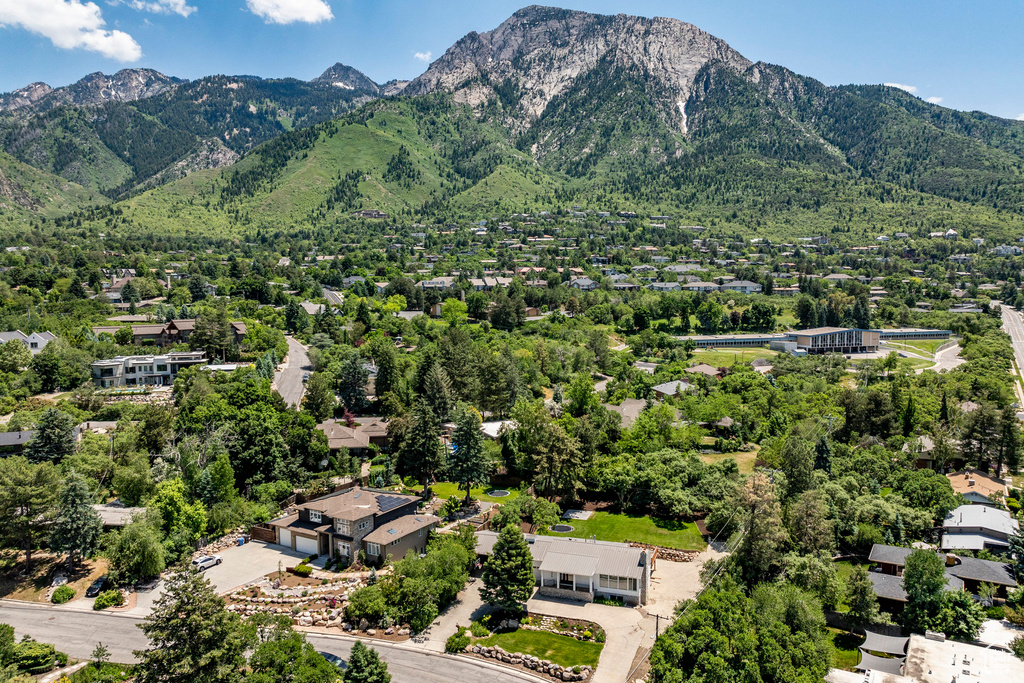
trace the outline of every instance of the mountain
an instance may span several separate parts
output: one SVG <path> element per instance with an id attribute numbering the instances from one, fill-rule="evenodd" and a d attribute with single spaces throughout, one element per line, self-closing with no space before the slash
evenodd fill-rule
<path id="1" fill-rule="evenodd" d="M 354 68 L 340 63 L 336 64 L 326 70 L 317 78 L 310 82 L 314 84 L 325 85 L 351 90 L 358 90 L 376 94 L 380 92 L 380 87 L 361 72 Z"/>
<path id="2" fill-rule="evenodd" d="M 349 87 L 336 87 L 333 82 L 227 76 L 213 76 L 190 81 L 169 78 L 147 70 L 125 70 L 112 77 L 91 77 L 59 90 L 31 86 L 0 98 L 9 107 L 0 113 L 0 148 L 20 161 L 117 199 L 200 170 L 229 165 L 257 145 L 292 130 L 335 118 L 376 97 L 378 87 L 355 70 L 338 64 L 321 76 L 346 78 Z"/>
<path id="3" fill-rule="evenodd" d="M 56 217 L 83 207 L 105 203 L 105 199 L 97 193 L 53 175 L 45 173 L 20 162 L 6 154 L 0 152 L 0 223 L 19 221 L 38 215 Z"/>
<path id="4" fill-rule="evenodd" d="M 71 85 L 54 89 L 44 83 L 35 83 L 7 94 L 0 94 L 0 111 L 13 111 L 22 110 L 43 111 L 64 105 L 91 106 L 112 102 L 132 102 L 165 92 L 181 81 L 150 69 L 124 69 L 110 76 L 99 72 L 91 74 Z"/>

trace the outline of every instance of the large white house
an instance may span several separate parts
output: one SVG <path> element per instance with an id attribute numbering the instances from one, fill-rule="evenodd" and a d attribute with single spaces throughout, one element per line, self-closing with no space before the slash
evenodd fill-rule
<path id="1" fill-rule="evenodd" d="M 160 355 L 134 356 L 120 356 L 103 360 L 98 360 L 92 363 L 93 383 L 99 388 L 149 386 L 159 386 L 170 385 L 180 370 L 195 365 L 204 365 L 208 362 L 203 351 L 173 352 Z"/>
<path id="2" fill-rule="evenodd" d="M 534 575 L 539 594 L 590 602 L 596 597 L 621 599 L 625 604 L 640 605 L 647 603 L 650 588 L 651 558 L 646 550 L 619 543 L 573 538 L 525 534 L 533 559 Z M 492 531 L 478 531 L 476 552 L 480 555 L 489 556 L 499 535 Z"/>

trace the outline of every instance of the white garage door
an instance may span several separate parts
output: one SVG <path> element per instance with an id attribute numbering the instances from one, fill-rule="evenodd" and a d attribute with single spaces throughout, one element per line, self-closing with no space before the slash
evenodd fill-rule
<path id="1" fill-rule="evenodd" d="M 312 539 L 298 536 L 295 536 L 295 549 L 299 552 L 309 555 L 318 554 L 318 545 L 316 539 Z"/>
<path id="2" fill-rule="evenodd" d="M 286 547 L 291 548 L 291 533 L 289 530 L 281 529 L 279 531 L 279 538 L 280 544 Z"/>

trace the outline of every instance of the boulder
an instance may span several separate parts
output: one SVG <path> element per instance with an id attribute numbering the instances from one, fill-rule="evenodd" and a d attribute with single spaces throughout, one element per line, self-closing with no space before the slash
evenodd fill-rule
<path id="1" fill-rule="evenodd" d="M 376 635 L 377 632 L 376 629 L 368 629 L 365 631 L 367 635 L 372 636 Z"/>

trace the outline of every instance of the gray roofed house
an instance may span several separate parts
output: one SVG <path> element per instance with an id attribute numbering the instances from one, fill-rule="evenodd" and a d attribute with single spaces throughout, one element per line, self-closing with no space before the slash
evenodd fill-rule
<path id="1" fill-rule="evenodd" d="M 622 401 L 620 405 L 604 404 L 607 409 L 617 413 L 621 416 L 621 426 L 628 429 L 636 420 L 641 412 L 646 408 L 647 402 L 641 399 L 626 398 Z"/>
<path id="2" fill-rule="evenodd" d="M 945 573 L 960 582 L 960 588 L 975 593 L 982 582 L 991 583 L 1002 590 L 1017 587 L 1010 565 L 1000 562 L 960 556 L 951 553 L 947 554 L 937 553 L 945 564 Z M 900 580 L 907 556 L 916 551 L 914 549 L 880 544 L 874 544 L 868 559 L 880 567 L 882 574 L 871 573 L 872 577 L 883 575 Z"/>
<path id="3" fill-rule="evenodd" d="M 874 587 L 875 592 L 878 598 L 898 602 L 907 602 L 907 594 L 903 587 L 903 577 L 875 572 L 869 572 L 869 577 Z M 946 591 L 964 590 L 964 582 L 957 577 L 946 574 Z"/>
<path id="4" fill-rule="evenodd" d="M 657 398 L 661 399 L 668 397 L 675 396 L 684 393 L 692 387 L 692 384 L 684 380 L 674 380 L 656 385 L 652 388 Z"/>
<path id="5" fill-rule="evenodd" d="M 596 597 L 609 597 L 620 598 L 627 604 L 646 604 L 648 595 L 650 578 L 650 558 L 646 550 L 619 543 L 555 536 L 544 536 L 525 534 L 533 559 L 535 580 L 540 595 L 591 602 Z M 492 531 L 478 531 L 476 553 L 487 557 L 492 551 L 498 534 Z"/>
<path id="6" fill-rule="evenodd" d="M 944 520 L 941 546 L 942 550 L 963 549 L 979 550 L 985 548 L 998 551 L 1007 549 L 1009 545 L 1009 538 L 1019 530 L 1019 523 L 1006 511 L 984 505 L 962 505 L 949 513 Z"/>
<path id="7" fill-rule="evenodd" d="M 145 513 L 146 507 L 127 507 L 120 505 L 105 505 L 95 504 L 91 507 L 96 511 L 100 518 L 105 529 L 119 528 L 128 525 L 134 516 Z"/>
<path id="8" fill-rule="evenodd" d="M 18 330 L 7 332 L 0 332 L 0 345 L 12 341 L 19 341 L 25 344 L 29 349 L 32 355 L 40 353 L 47 344 L 57 338 L 53 333 L 47 331 L 41 332 L 33 332 L 28 335 Z"/>

